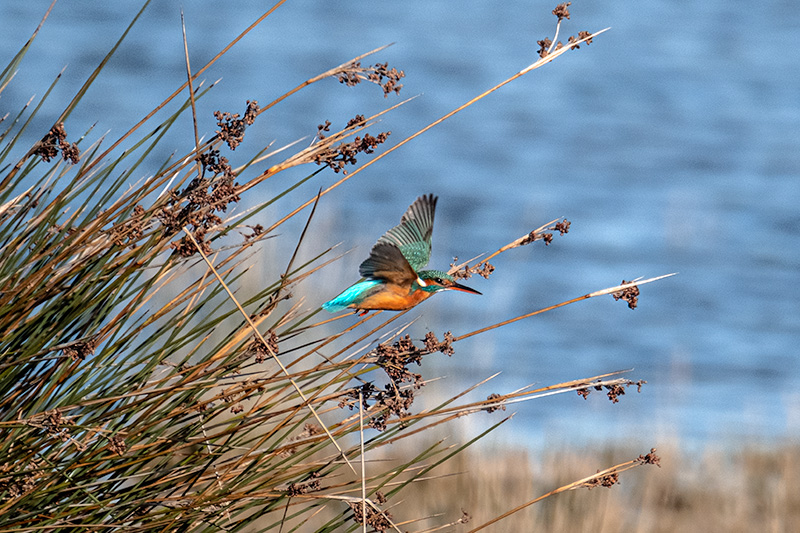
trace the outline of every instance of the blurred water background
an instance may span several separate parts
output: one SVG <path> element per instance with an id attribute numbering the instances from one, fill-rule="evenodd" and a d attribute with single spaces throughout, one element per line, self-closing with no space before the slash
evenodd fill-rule
<path id="1" fill-rule="evenodd" d="M 448 377 L 427 386 L 426 395 L 443 398 L 502 370 L 502 375 L 472 394 L 475 400 L 535 383 L 545 385 L 632 367 L 631 378 L 649 381 L 640 394 L 630 393 L 616 406 L 596 394 L 586 400 L 567 394 L 519 405 L 514 420 L 495 433 L 493 441 L 535 447 L 623 440 L 650 447 L 667 440 L 695 447 L 768 443 L 800 436 L 800 245 L 800 182 L 800 58 L 792 45 L 800 27 L 800 6 L 788 1 L 598 2 L 576 0 L 561 38 L 581 31 L 613 28 L 586 46 L 504 88 L 382 160 L 321 201 L 306 256 L 334 243 L 353 251 L 298 290 L 310 307 L 320 304 L 357 279 L 357 267 L 376 240 L 420 193 L 440 195 L 431 265 L 435 268 L 493 250 L 550 220 L 567 216 L 573 231 L 546 248 L 539 243 L 507 253 L 495 260 L 496 274 L 467 282 L 485 296 L 442 293 L 410 313 L 412 337 L 452 330 L 456 335 L 636 277 L 679 272 L 678 276 L 643 287 L 639 308 L 632 312 L 609 296 L 572 305 L 459 343 L 452 359 L 441 355 L 426 359 L 423 375 Z M 386 62 L 406 72 L 402 97 L 419 96 L 385 118 L 377 130 L 391 130 L 390 146 L 536 60 L 537 40 L 554 34 L 554 2 L 287 2 L 202 77 L 208 82 L 223 79 L 200 103 L 201 134 L 213 134 L 215 109 L 242 113 L 248 98 L 265 104 L 306 79 L 378 46 L 397 43 L 364 63 Z M 90 137 L 115 139 L 185 81 L 179 2 L 154 2 L 68 122 L 69 141 L 96 123 Z M 0 115 L 15 114 L 34 94 L 40 97 L 64 66 L 64 74 L 29 131 L 31 143 L 46 130 L 129 23 L 139 3 L 89 0 L 78 3 L 59 1 L 10 86 L 0 95 Z M 260 117 L 230 160 L 239 165 L 270 141 L 279 146 L 316 133 L 316 125 L 330 119 L 338 128 L 358 112 L 367 116 L 399 100 L 368 84 L 349 89 L 328 79 L 292 97 Z M 198 2 L 183 2 L 193 68 L 199 68 L 271 5 L 260 2 Z M 5 64 L 32 34 L 49 2 L 0 2 L 0 63 Z M 258 216 L 266 225 L 338 177 L 328 172 Z M 282 252 L 294 246 L 300 227 L 285 226 L 282 238 L 269 241 L 259 262 L 282 258 L 265 279 L 284 268 Z M 180 131 L 163 142 L 153 164 L 191 149 L 189 117 Z M 265 199 L 308 171 L 308 167 L 261 185 Z M 499 416 L 479 414 L 463 421 L 471 435 Z"/>

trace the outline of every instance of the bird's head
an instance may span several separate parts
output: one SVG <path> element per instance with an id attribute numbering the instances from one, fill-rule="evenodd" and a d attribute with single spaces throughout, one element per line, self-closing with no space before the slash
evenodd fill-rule
<path id="1" fill-rule="evenodd" d="M 429 293 L 433 293 L 446 290 L 457 290 L 469 293 L 481 295 L 481 293 L 475 290 L 460 284 L 450 275 L 443 271 L 431 270 L 427 270 L 418 272 L 418 279 L 416 283 L 419 289 Z"/>

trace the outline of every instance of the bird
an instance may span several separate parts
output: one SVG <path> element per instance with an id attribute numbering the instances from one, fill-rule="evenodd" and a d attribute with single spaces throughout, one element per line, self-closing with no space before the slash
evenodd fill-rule
<path id="1" fill-rule="evenodd" d="M 372 248 L 368 258 L 360 264 L 359 273 L 365 279 L 353 285 L 331 300 L 323 304 L 321 308 L 333 313 L 349 308 L 354 309 L 362 315 L 371 310 L 386 310 L 399 311 L 412 308 L 437 292 L 449 290 L 456 290 L 480 295 L 480 292 L 460 284 L 448 273 L 438 270 L 421 270 L 428 264 L 430 257 L 434 216 L 438 197 L 431 194 L 419 196 L 402 217 L 400 224 L 387 231 Z"/>

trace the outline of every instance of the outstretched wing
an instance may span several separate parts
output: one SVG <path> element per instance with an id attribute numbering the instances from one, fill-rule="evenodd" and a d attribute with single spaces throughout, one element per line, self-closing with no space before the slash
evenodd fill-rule
<path id="1" fill-rule="evenodd" d="M 372 249 L 369 257 L 360 264 L 359 271 L 361 276 L 370 279 L 384 280 L 402 286 L 410 287 L 413 282 L 418 278 L 417 274 L 412 268 L 399 248 L 393 244 L 379 242 Z"/>
<path id="2" fill-rule="evenodd" d="M 390 244 L 398 247 L 400 251 L 414 271 L 418 271 L 428 264 L 431 252 L 431 242 L 435 210 L 438 198 L 431 193 L 420 197 L 410 206 L 401 219 L 400 224 L 387 231 L 377 242 L 377 244 Z"/>

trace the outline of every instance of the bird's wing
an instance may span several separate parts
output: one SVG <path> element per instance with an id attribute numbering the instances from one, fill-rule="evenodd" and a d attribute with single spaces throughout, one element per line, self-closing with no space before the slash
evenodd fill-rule
<path id="1" fill-rule="evenodd" d="M 409 207 L 401 219 L 400 224 L 387 231 L 377 242 L 377 244 L 387 243 L 397 246 L 414 271 L 418 271 L 428 264 L 431 252 L 431 244 L 435 209 L 438 198 L 431 194 L 420 197 Z"/>
<path id="2" fill-rule="evenodd" d="M 377 279 L 384 280 L 402 286 L 409 286 L 418 278 L 417 274 L 413 269 L 399 248 L 392 244 L 378 242 L 372 249 L 369 257 L 360 264 L 359 271 L 361 276 L 370 279 Z"/>

